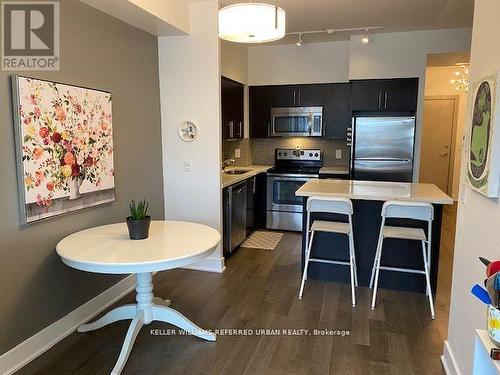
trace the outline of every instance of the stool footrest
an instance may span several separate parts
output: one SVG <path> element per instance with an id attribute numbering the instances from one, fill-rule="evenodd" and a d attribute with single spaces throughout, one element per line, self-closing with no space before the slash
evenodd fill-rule
<path id="1" fill-rule="evenodd" d="M 411 273 L 424 274 L 425 276 L 425 272 L 424 270 L 420 270 L 404 268 L 394 267 L 384 266 L 380 266 L 379 269 L 382 270 L 394 271 Z"/>
<path id="2" fill-rule="evenodd" d="M 332 260 L 313 258 L 309 258 L 310 263 L 311 262 L 324 263 L 331 264 L 346 265 L 350 265 L 350 262 L 348 261 L 344 261 Z"/>

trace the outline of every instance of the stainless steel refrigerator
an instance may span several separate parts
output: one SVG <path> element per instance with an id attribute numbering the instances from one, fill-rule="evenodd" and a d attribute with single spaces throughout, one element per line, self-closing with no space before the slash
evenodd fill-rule
<path id="1" fill-rule="evenodd" d="M 413 159 L 415 135 L 415 117 L 406 116 L 402 117 L 353 117 L 353 142 L 351 167 L 354 180 L 411 182 L 413 173 Z"/>

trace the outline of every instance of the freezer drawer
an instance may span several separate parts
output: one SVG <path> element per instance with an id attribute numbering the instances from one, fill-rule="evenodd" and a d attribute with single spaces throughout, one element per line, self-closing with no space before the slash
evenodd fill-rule
<path id="1" fill-rule="evenodd" d="M 411 182 L 413 173 L 413 160 L 395 161 L 363 160 L 354 160 L 353 175 L 355 180 L 378 181 L 407 182 Z"/>

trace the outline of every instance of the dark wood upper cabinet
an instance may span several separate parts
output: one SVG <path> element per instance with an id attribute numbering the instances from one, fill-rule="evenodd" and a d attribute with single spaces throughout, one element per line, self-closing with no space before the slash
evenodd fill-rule
<path id="1" fill-rule="evenodd" d="M 323 85 L 323 133 L 325 138 L 329 138 L 346 139 L 348 130 L 351 125 L 352 118 L 351 103 L 351 83 L 337 83 L 335 84 L 331 84 Z"/>
<path id="2" fill-rule="evenodd" d="M 264 138 L 270 136 L 270 115 L 273 91 L 271 86 L 251 86 L 249 89 L 249 106 L 250 128 L 250 138 Z"/>
<path id="3" fill-rule="evenodd" d="M 352 111 L 359 112 L 386 112 L 415 113 L 417 108 L 418 86 L 418 78 L 403 78 L 399 79 L 356 80 L 352 82 Z"/>
<path id="4" fill-rule="evenodd" d="M 324 92 L 323 87 L 327 85 L 319 84 L 314 84 L 312 85 L 302 85 L 296 86 L 296 100 L 297 106 L 307 107 L 311 107 L 320 106 L 324 105 Z"/>
<path id="5" fill-rule="evenodd" d="M 221 90 L 222 124 L 222 129 L 223 139 L 230 139 L 243 138 L 244 132 L 243 124 L 244 116 L 244 85 L 225 77 L 221 77 Z"/>
<path id="6" fill-rule="evenodd" d="M 391 112 L 408 112 L 415 113 L 417 109 L 418 93 L 418 85 L 419 81 L 418 78 L 411 78 L 407 79 L 400 79 L 388 80 L 384 85 L 385 89 L 384 104 L 385 102 L 384 110 Z"/>

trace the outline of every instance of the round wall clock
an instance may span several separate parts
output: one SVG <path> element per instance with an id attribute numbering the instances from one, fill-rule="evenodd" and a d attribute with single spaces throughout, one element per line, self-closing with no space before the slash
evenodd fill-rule
<path id="1" fill-rule="evenodd" d="M 197 126 L 192 122 L 190 121 L 185 121 L 179 128 L 179 135 L 181 139 L 187 142 L 190 142 L 196 139 L 198 132 Z"/>

